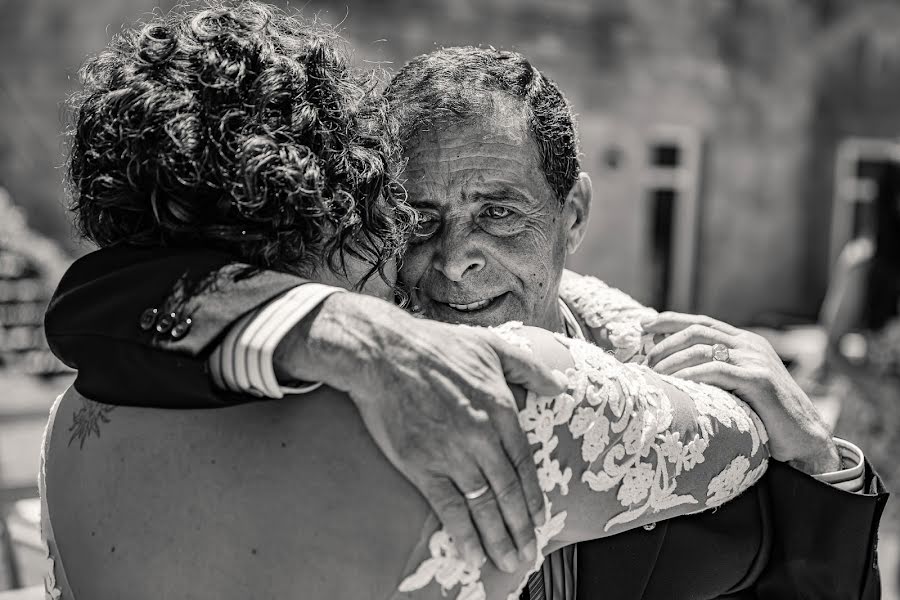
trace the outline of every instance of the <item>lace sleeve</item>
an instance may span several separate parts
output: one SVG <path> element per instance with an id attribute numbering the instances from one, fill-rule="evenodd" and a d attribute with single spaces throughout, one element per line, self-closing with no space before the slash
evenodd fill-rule
<path id="1" fill-rule="evenodd" d="M 587 342 L 566 341 L 575 365 L 566 372 L 570 382 L 568 392 L 554 398 L 528 395 L 525 408 L 520 411 L 520 422 L 532 443 L 541 446 L 534 454 L 543 491 L 558 491 L 570 516 L 566 531 L 558 532 L 567 543 L 596 538 L 682 514 L 698 512 L 728 501 L 752 485 L 765 471 L 768 456 L 766 431 L 759 418 L 745 404 L 719 389 L 659 375 L 644 366 L 619 363 L 615 358 Z"/>
<path id="2" fill-rule="evenodd" d="M 643 364 L 648 351 L 653 345 L 653 336 L 644 332 L 640 322 L 656 317 L 658 313 L 654 309 L 644 306 L 627 294 L 594 277 L 582 275 L 566 270 L 563 274 L 560 286 L 560 296 L 593 331 L 595 337 L 609 343 L 616 358 L 621 362 L 632 362 Z"/>
<path id="3" fill-rule="evenodd" d="M 620 363 L 614 356 L 593 345 L 509 323 L 494 330 L 506 340 L 527 348 L 540 343 L 539 354 L 549 345 L 567 346 L 571 361 L 568 392 L 555 397 L 527 396 L 519 420 L 531 443 L 548 511 L 546 523 L 537 530 L 538 546 L 544 554 L 569 543 L 598 538 L 676 516 L 706 510 L 734 498 L 758 480 L 767 466 L 766 432 L 754 412 L 732 396 L 714 388 L 660 376 L 642 365 Z M 431 537 L 431 556 L 399 586 L 402 592 L 414 592 L 435 582 L 445 594 L 458 587 L 457 600 L 487 598 L 515 597 L 529 574 L 505 575 L 488 563 L 481 568 L 468 568 L 458 559 L 449 536 L 440 530 Z"/>

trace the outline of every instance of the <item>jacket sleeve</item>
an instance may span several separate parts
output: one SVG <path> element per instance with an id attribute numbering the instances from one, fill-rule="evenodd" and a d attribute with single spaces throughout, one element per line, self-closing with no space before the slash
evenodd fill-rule
<path id="1" fill-rule="evenodd" d="M 823 598 L 839 600 L 880 599 L 880 580 L 877 561 L 877 534 L 881 515 L 888 498 L 882 482 L 867 461 L 863 493 L 854 493 L 843 491 L 804 474 L 782 463 L 769 461 L 771 534 L 772 542 L 768 561 L 754 587 L 756 598 Z"/>
<path id="2" fill-rule="evenodd" d="M 63 277 L 49 305 L 45 320 L 45 330 L 51 350 L 66 364 L 79 371 L 75 386 L 82 395 L 110 404 L 166 408 L 210 408 L 252 401 L 254 396 L 231 394 L 215 388 L 207 370 L 207 358 L 230 326 L 248 312 L 306 280 L 286 273 L 255 270 L 221 253 L 203 251 L 115 248 L 96 251 L 76 261 Z"/>

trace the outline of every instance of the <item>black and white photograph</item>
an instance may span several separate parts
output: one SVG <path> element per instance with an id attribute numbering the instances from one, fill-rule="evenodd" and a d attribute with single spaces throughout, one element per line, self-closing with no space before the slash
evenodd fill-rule
<path id="1" fill-rule="evenodd" d="M 0 600 L 900 600 L 900 438 L 900 2 L 882 0 L 0 0 Z"/>

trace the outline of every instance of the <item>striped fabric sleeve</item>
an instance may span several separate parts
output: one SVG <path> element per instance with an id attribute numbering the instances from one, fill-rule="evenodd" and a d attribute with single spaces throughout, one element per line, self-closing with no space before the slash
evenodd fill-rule
<path id="1" fill-rule="evenodd" d="M 209 369 L 214 382 L 219 388 L 238 393 L 246 393 L 257 397 L 277 399 L 285 395 L 309 392 L 321 386 L 321 382 L 295 387 L 281 386 L 275 376 L 273 360 L 275 348 L 288 332 L 333 293 L 344 291 L 340 288 L 314 283 L 306 283 L 297 286 L 241 318 L 228 332 L 222 342 L 211 355 L 208 362 Z"/>
<path id="2" fill-rule="evenodd" d="M 864 454 L 860 448 L 849 442 L 839 438 L 833 438 L 841 458 L 843 468 L 841 470 L 825 473 L 815 476 L 816 479 L 848 492 L 858 493 L 863 491 L 865 481 Z"/>

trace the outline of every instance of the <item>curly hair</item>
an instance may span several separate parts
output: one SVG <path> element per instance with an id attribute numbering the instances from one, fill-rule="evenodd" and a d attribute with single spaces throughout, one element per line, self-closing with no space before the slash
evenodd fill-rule
<path id="1" fill-rule="evenodd" d="M 523 102 L 531 134 L 536 144 L 544 173 L 548 183 L 560 202 L 564 201 L 577 178 L 579 170 L 578 142 L 572 109 L 556 84 L 542 73 L 523 55 L 510 51 L 467 46 L 442 48 L 412 59 L 393 78 L 385 92 L 398 117 L 401 142 L 406 146 L 413 144 L 419 133 L 430 129 L 449 126 L 482 114 L 490 104 L 492 92 L 505 93 Z"/>
<path id="2" fill-rule="evenodd" d="M 201 247 L 224 251 L 253 266 L 310 275 L 325 264 L 341 270 L 347 254 L 366 260 L 380 274 L 386 261 L 401 253 L 416 218 L 399 183 L 400 147 L 385 101 L 376 93 L 374 75 L 352 72 L 341 40 L 332 30 L 253 0 L 231 4 L 215 0 L 198 9 L 173 11 L 124 28 L 104 50 L 88 59 L 80 72 L 83 89 L 72 97 L 73 119 L 67 177 L 76 224 L 82 235 L 104 248 L 112 245 Z"/>

